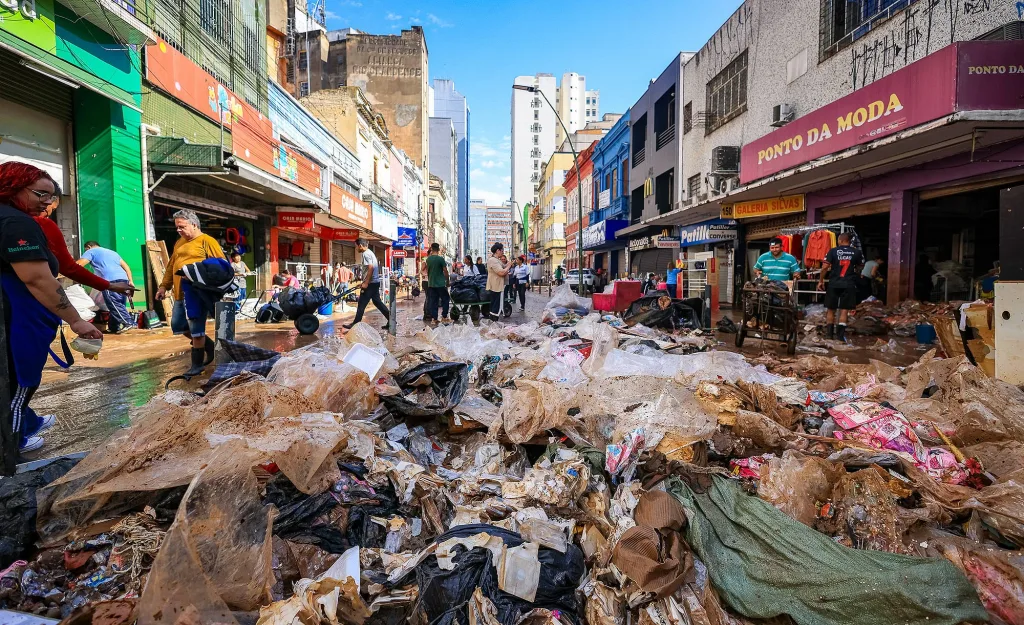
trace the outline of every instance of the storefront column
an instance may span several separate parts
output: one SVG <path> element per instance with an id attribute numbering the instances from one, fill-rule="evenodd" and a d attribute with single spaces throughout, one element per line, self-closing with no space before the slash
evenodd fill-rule
<path id="1" fill-rule="evenodd" d="M 331 240 L 320 239 L 320 263 L 327 264 L 333 266 L 334 261 L 331 255 L 332 249 Z"/>
<path id="2" fill-rule="evenodd" d="M 279 273 L 279 228 L 275 227 L 271 227 L 269 231 L 269 261 L 268 266 L 271 278 Z"/>
<path id="3" fill-rule="evenodd" d="M 887 274 L 887 305 L 892 305 L 911 296 L 914 277 L 918 206 L 918 195 L 912 191 L 903 190 L 894 192 L 891 198 L 888 269 Z"/>

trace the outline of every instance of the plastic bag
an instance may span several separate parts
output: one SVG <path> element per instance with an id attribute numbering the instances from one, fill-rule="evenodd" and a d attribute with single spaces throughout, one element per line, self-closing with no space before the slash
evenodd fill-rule
<path id="1" fill-rule="evenodd" d="M 592 299 L 578 296 L 567 283 L 555 288 L 549 301 L 545 306 L 545 309 L 551 309 L 564 308 L 572 310 L 584 310 L 588 313 L 592 308 Z"/>
<path id="2" fill-rule="evenodd" d="M 438 417 L 457 406 L 462 400 L 468 389 L 468 366 L 460 362 L 432 362 L 415 366 L 396 377 L 401 393 L 381 395 L 381 401 L 394 413 L 406 416 L 423 417 Z"/>
<path id="3" fill-rule="evenodd" d="M 577 431 L 578 424 L 575 419 L 569 416 L 566 403 L 572 396 L 572 391 L 547 382 L 522 379 L 516 383 L 516 388 L 505 391 L 498 419 L 491 427 L 491 434 L 496 435 L 503 431 L 513 443 L 520 444 L 526 443 L 539 434 L 549 429 L 557 429 L 566 434 L 578 436 Z"/>
<path id="4" fill-rule="evenodd" d="M 351 365 L 339 361 L 335 356 L 316 350 L 292 351 L 277 360 L 268 376 L 268 381 L 298 391 L 308 398 L 316 400 L 327 410 L 342 414 L 349 419 L 363 419 L 376 408 L 378 402 L 373 383 L 364 372 Z"/>
<path id="5" fill-rule="evenodd" d="M 82 319 L 86 321 L 90 321 L 95 317 L 98 307 L 92 298 L 87 294 L 82 286 L 78 284 L 74 284 L 64 289 L 68 299 L 78 312 Z"/>
<path id="6" fill-rule="evenodd" d="M 761 475 L 758 490 L 758 496 L 789 516 L 809 527 L 813 527 L 817 514 L 817 504 L 828 501 L 832 496 L 835 483 L 845 471 L 843 465 L 835 463 L 813 456 L 807 456 L 787 449 L 780 458 L 774 457 L 768 460 L 767 471 Z"/>

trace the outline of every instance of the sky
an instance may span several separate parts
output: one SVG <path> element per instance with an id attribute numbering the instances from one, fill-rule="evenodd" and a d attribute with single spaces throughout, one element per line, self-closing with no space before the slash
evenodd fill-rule
<path id="1" fill-rule="evenodd" d="M 416 0 L 324 0 L 328 29 L 351 27 L 373 34 L 395 34 L 414 25 L 423 26 L 427 41 L 430 78 L 454 79 L 456 89 L 467 97 L 471 113 L 470 142 L 471 198 L 498 204 L 510 198 L 510 117 L 511 85 L 516 76 L 547 72 L 559 77 L 565 72 L 577 72 L 587 77 L 587 88 L 601 90 L 601 113 L 623 113 L 642 95 L 649 81 L 659 75 L 680 51 L 697 51 L 740 5 L 742 0 L 597 0 L 574 2 L 487 0 Z"/>

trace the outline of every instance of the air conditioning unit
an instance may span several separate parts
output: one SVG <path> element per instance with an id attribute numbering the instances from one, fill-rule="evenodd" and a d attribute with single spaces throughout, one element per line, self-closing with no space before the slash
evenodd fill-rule
<path id="1" fill-rule="evenodd" d="M 772 122 L 771 126 L 780 127 L 785 125 L 792 121 L 795 117 L 795 107 L 790 104 L 780 104 L 773 107 Z"/>
<path id="2" fill-rule="evenodd" d="M 740 186 L 739 178 L 734 176 L 735 177 L 729 177 L 726 181 L 726 186 L 725 193 L 729 193 L 733 191 Z"/>
<path id="3" fill-rule="evenodd" d="M 739 173 L 740 159 L 740 154 L 741 150 L 739 146 L 717 146 L 712 149 L 712 165 L 711 174 L 716 176 L 725 175 L 734 175 Z"/>

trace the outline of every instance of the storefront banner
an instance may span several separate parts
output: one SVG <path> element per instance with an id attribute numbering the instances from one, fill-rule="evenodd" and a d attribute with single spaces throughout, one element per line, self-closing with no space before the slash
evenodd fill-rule
<path id="1" fill-rule="evenodd" d="M 309 229 L 315 226 L 315 217 L 313 212 L 278 212 L 277 217 L 278 227 L 286 228 Z"/>
<path id="2" fill-rule="evenodd" d="M 958 43 L 957 110 L 1016 110 L 1022 108 L 1021 94 L 1024 94 L 1024 41 L 974 41 Z M 1024 4 L 1017 3 L 1018 11 L 1024 11 Z"/>
<path id="3" fill-rule="evenodd" d="M 737 219 L 772 216 L 806 211 L 804 195 L 782 197 L 740 202 L 730 205 L 723 205 L 721 209 L 721 219 Z"/>
<path id="4" fill-rule="evenodd" d="M 957 45 L 951 45 L 871 83 L 838 100 L 800 117 L 783 127 L 742 147 L 740 181 L 745 184 L 821 157 L 931 121 L 952 113 L 955 109 L 956 97 Z"/>
<path id="5" fill-rule="evenodd" d="M 356 229 L 340 228 L 332 228 L 332 235 L 331 240 L 340 241 L 356 241 L 360 235 L 360 231 Z"/>
<path id="6" fill-rule="evenodd" d="M 668 230 L 664 230 L 662 234 L 658 235 L 653 235 L 635 238 L 629 240 L 628 249 L 631 252 L 648 249 L 655 249 L 663 247 L 668 248 L 676 248 L 680 247 L 680 242 L 678 237 L 673 237 L 668 234 Z M 665 239 L 667 243 L 663 246 L 659 245 L 660 239 Z"/>
<path id="7" fill-rule="evenodd" d="M 4 30 L 33 45 L 52 54 L 56 55 L 56 32 L 54 22 L 54 5 L 53 0 L 0 0 L 0 30 Z"/>
<path id="8" fill-rule="evenodd" d="M 403 227 L 399 226 L 397 230 L 398 234 L 393 247 L 402 248 L 417 247 L 417 232 L 415 228 Z"/>
<path id="9" fill-rule="evenodd" d="M 146 80 L 210 119 L 231 131 L 234 155 L 266 172 L 277 176 L 319 196 L 321 188 L 321 173 L 319 165 L 276 140 L 271 120 L 229 90 L 172 46 L 158 39 L 156 43 L 146 46 Z"/>
<path id="10" fill-rule="evenodd" d="M 668 237 L 662 236 L 657 238 L 656 247 L 660 249 L 664 249 L 681 248 L 681 242 L 679 237 Z"/>
<path id="11" fill-rule="evenodd" d="M 331 184 L 330 202 L 329 206 L 331 215 L 368 231 L 372 230 L 372 216 L 370 207 L 354 195 L 348 192 L 339 186 Z"/>
<path id="12" fill-rule="evenodd" d="M 615 241 L 615 232 L 628 226 L 627 220 L 603 220 L 585 228 L 582 235 L 584 249 L 588 249 L 606 244 Z"/>
<path id="13" fill-rule="evenodd" d="M 699 245 L 737 239 L 737 221 L 730 219 L 716 219 L 680 228 L 680 235 L 682 246 Z"/>
<path id="14" fill-rule="evenodd" d="M 372 231 L 380 236 L 393 241 L 398 239 L 398 219 L 396 214 L 388 211 L 376 203 L 372 203 Z"/>

